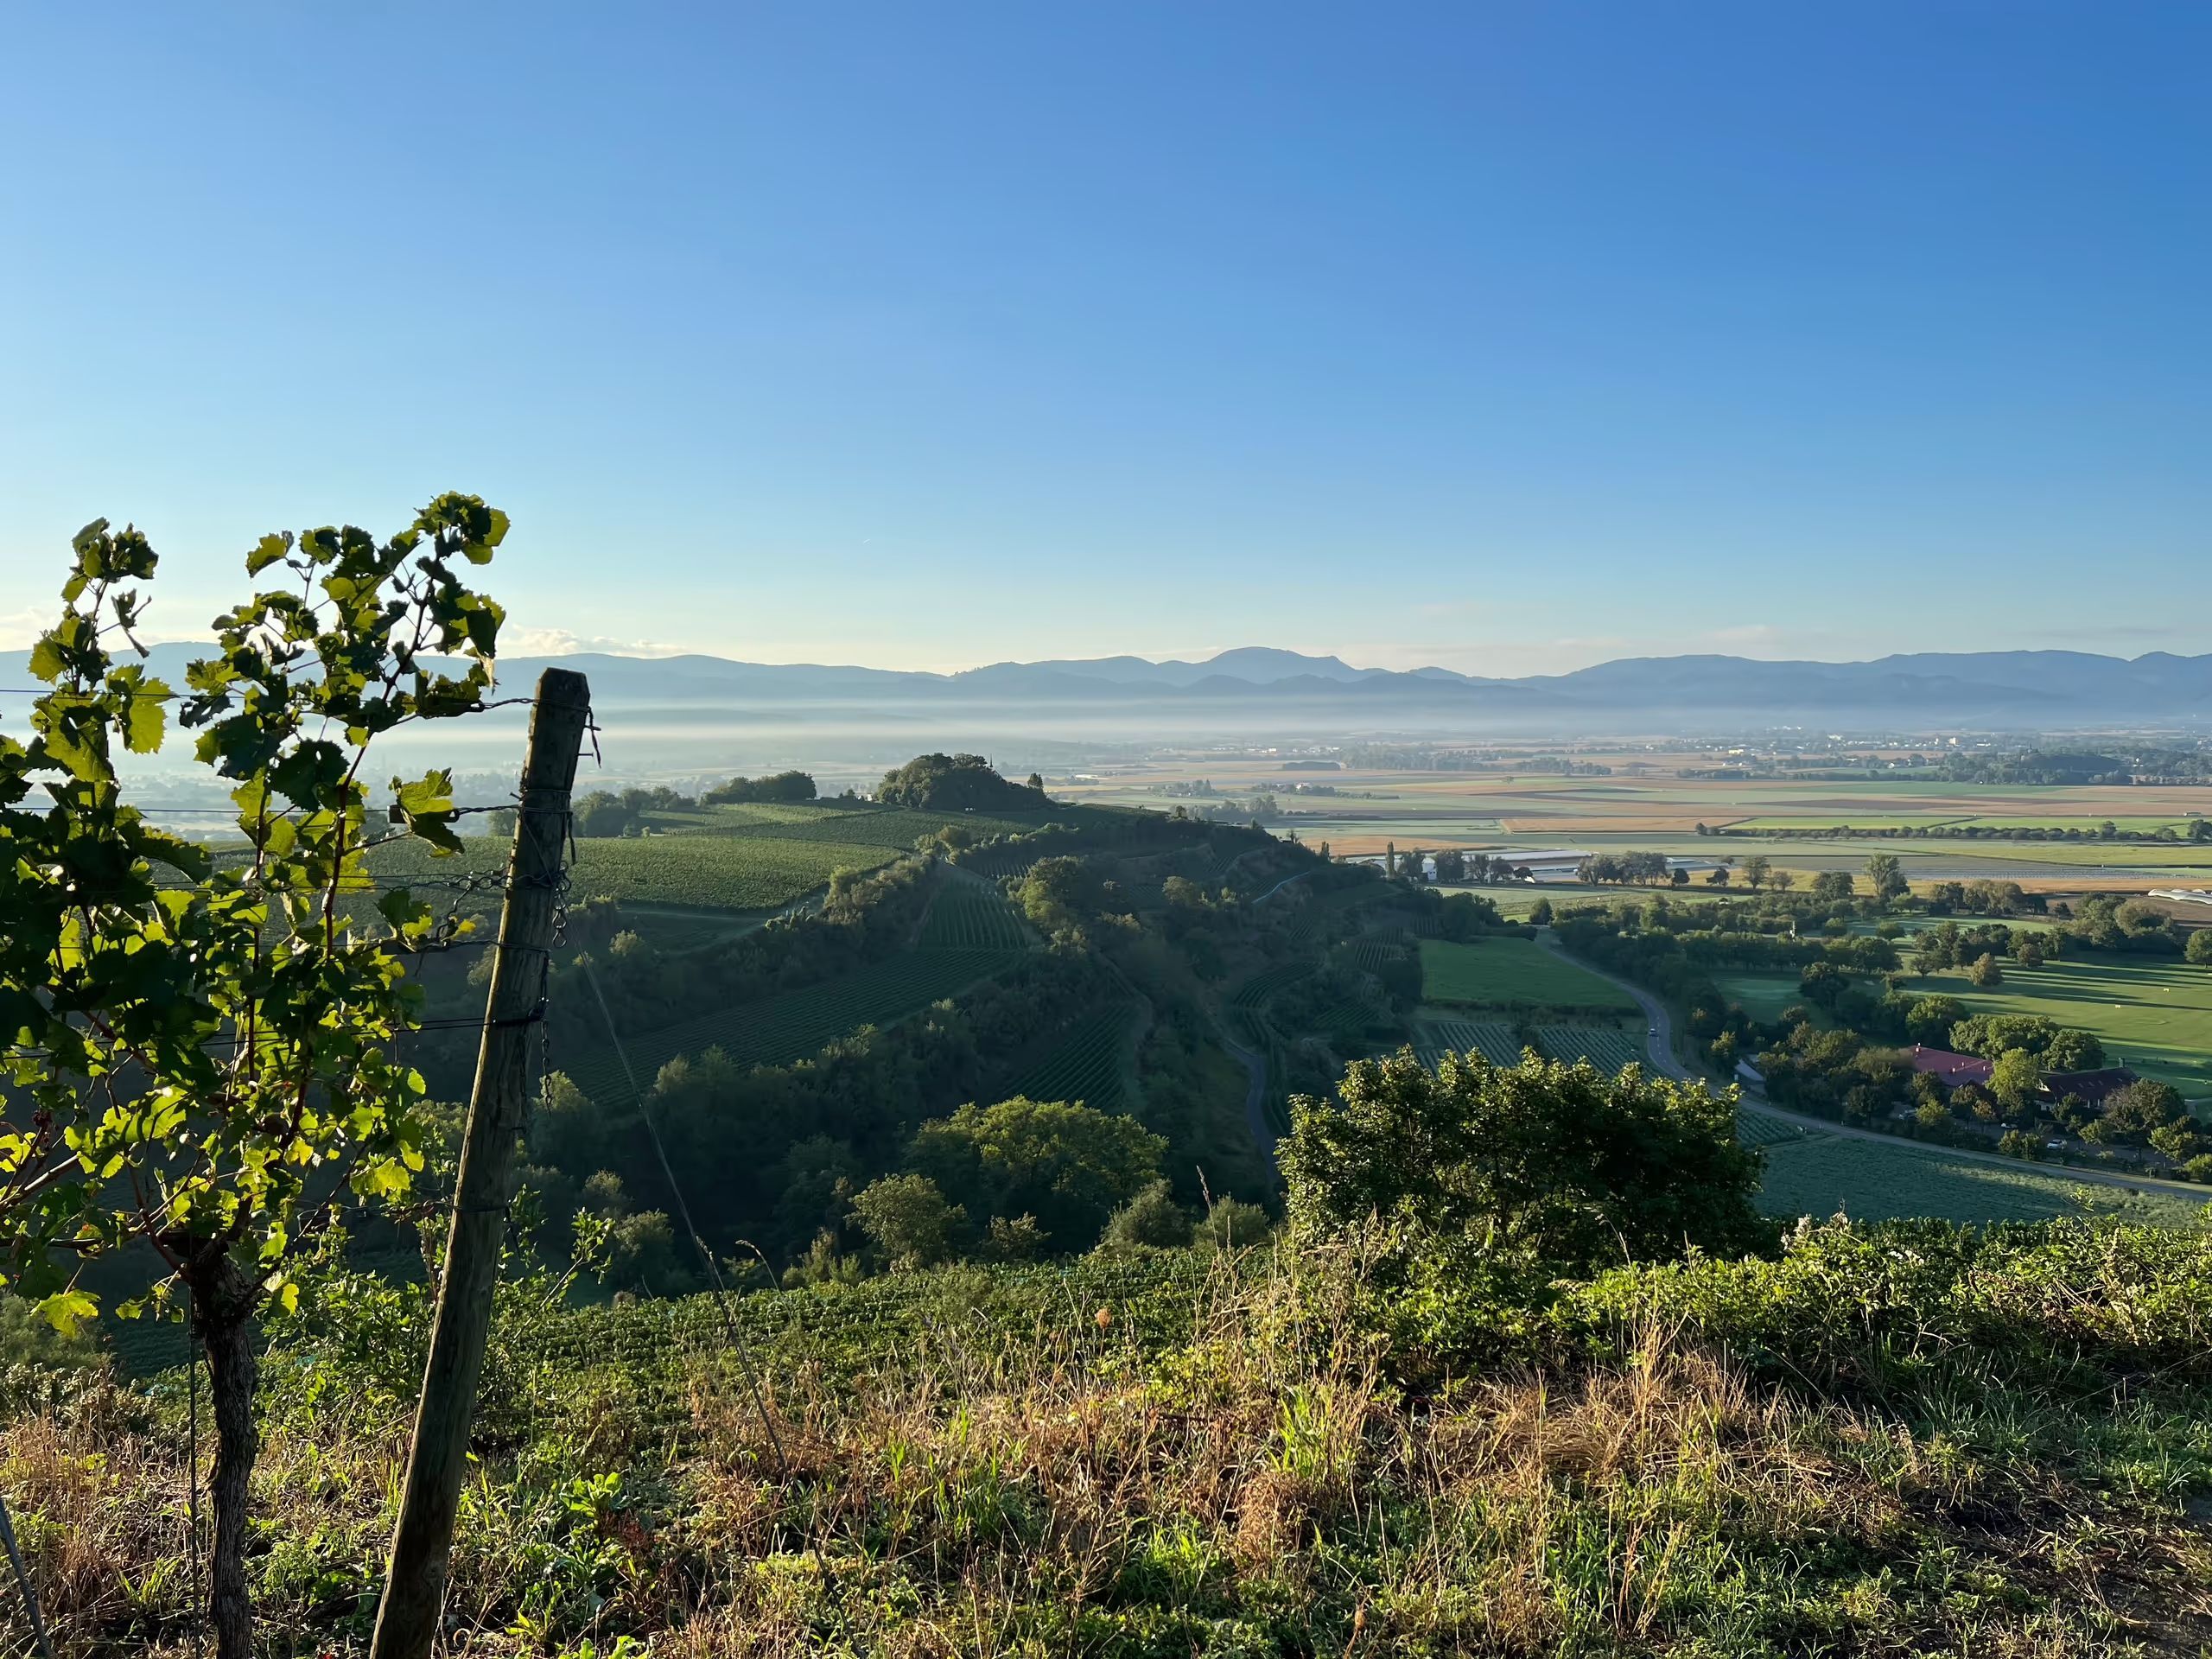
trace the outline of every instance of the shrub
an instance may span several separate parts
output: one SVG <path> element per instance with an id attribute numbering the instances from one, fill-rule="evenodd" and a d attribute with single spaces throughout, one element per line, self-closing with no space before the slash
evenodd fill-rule
<path id="1" fill-rule="evenodd" d="M 1250 1247 L 1264 1241 L 1272 1230 L 1274 1220 L 1262 1206 L 1230 1198 L 1215 1200 L 1192 1231 L 1192 1243 L 1217 1250 L 1231 1250 Z"/>
<path id="2" fill-rule="evenodd" d="M 1383 1338 L 1400 1381 L 1421 1388 L 1524 1343 L 1542 1321 L 1562 1277 L 1637 1258 L 1669 1258 L 1691 1248 L 1731 1255 L 1773 1243 L 1775 1230 L 1753 1208 L 1762 1159 L 1736 1140 L 1733 1093 L 1716 1096 L 1700 1085 L 1539 1059 L 1508 1070 L 1447 1056 L 1433 1072 L 1406 1055 L 1351 1065 L 1341 1085 L 1341 1109 L 1304 1096 L 1293 1100 L 1294 1131 L 1281 1150 L 1294 1241 L 1333 1263 L 1324 1292 Z"/>
<path id="3" fill-rule="evenodd" d="M 1169 1182 L 1160 1179 L 1147 1185 L 1109 1219 L 1100 1240 L 1102 1249 L 1181 1248 L 1191 1243 L 1192 1231 L 1190 1216 L 1175 1202 Z"/>

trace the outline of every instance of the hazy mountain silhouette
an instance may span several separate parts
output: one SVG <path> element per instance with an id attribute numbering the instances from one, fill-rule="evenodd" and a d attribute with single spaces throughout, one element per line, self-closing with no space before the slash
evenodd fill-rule
<path id="1" fill-rule="evenodd" d="M 1147 706 L 1225 717 L 1239 709 L 1351 722 L 1529 720 L 1553 729 L 1592 723 L 1645 728 L 1673 718 L 1749 724 L 1853 720 L 1904 725 L 1974 722 L 2031 727 L 2109 721 L 2212 723 L 2212 657 L 2158 652 L 2131 659 L 2063 651 L 1914 653 L 1863 662 L 1765 661 L 1718 655 L 1624 658 L 1555 676 L 1487 678 L 1434 667 L 1391 671 L 1262 646 L 1226 651 L 1204 662 L 1155 662 L 1133 656 L 995 664 L 951 675 L 832 664 L 759 664 L 699 655 L 651 658 L 593 653 L 502 660 L 502 683 L 522 686 L 551 661 L 587 672 L 601 700 L 673 708 L 881 705 L 911 719 L 932 707 L 1138 709 Z M 167 644 L 154 648 L 148 667 L 181 687 L 184 664 L 206 647 Z M 0 653 L 0 682 L 29 687 L 25 652 Z"/>

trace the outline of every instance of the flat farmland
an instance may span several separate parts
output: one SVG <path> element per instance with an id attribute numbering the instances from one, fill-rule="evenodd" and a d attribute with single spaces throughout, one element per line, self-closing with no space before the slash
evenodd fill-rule
<path id="1" fill-rule="evenodd" d="M 1466 944 L 1428 938 L 1420 941 L 1425 1001 L 1463 1007 L 1503 1007 L 1524 1003 L 1564 1008 L 1635 1008 L 1627 992 L 1525 939 L 1506 937 Z"/>
<path id="2" fill-rule="evenodd" d="M 1279 826 L 1344 855 L 1375 855 L 1389 846 L 1492 851 L 1633 850 L 1740 859 L 1758 853 L 1798 873 L 1859 868 L 1874 850 L 1897 854 L 1913 880 L 2005 879 L 2046 890 L 2140 890 L 2169 880 L 2212 882 L 2212 844 L 2010 841 L 1924 836 L 1817 838 L 1836 828 L 1907 832 L 1950 827 L 2094 830 L 2108 820 L 2126 831 L 2185 833 L 2190 818 L 2212 810 L 2212 788 L 1984 785 L 1898 776 L 1861 780 L 1680 778 L 1679 770 L 1712 766 L 1712 754 L 1625 750 L 1586 757 L 1615 769 L 1607 778 L 1501 772 L 1287 771 L 1281 762 L 1254 757 L 1196 758 L 1127 766 L 1079 791 L 1085 798 L 1164 807 L 1173 804 L 1165 789 L 1205 778 L 1222 797 L 1273 791 L 1289 816 Z M 1788 840 L 1749 834 L 1700 837 L 1698 828 L 1792 833 Z M 1339 794 L 1302 797 L 1291 792 L 1298 784 L 1328 785 Z"/>

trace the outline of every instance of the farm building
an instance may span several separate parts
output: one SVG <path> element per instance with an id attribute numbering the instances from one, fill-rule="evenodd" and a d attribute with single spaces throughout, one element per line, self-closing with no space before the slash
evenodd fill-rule
<path id="1" fill-rule="evenodd" d="M 1931 1075 L 1948 1088 L 1956 1088 L 1969 1084 L 1987 1084 L 1993 1073 L 1992 1062 L 1974 1056 L 1950 1052 L 1915 1045 L 1907 1055 L 1915 1071 Z"/>
<path id="2" fill-rule="evenodd" d="M 2116 1066 L 2086 1071 L 2046 1073 L 2042 1081 L 2042 1094 L 2055 1101 L 2072 1095 L 2090 1105 L 2101 1108 L 2111 1093 L 2139 1080 L 2137 1074 L 2126 1066 Z"/>

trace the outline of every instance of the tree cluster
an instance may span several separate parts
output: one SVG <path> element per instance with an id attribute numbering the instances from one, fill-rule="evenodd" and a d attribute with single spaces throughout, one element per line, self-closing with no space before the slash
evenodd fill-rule
<path id="1" fill-rule="evenodd" d="M 1050 804 L 1039 777 L 1020 785 L 1004 779 L 979 754 L 933 753 L 921 755 L 886 773 L 877 792 L 879 799 L 886 804 L 915 809 L 954 811 L 1033 811 Z"/>

